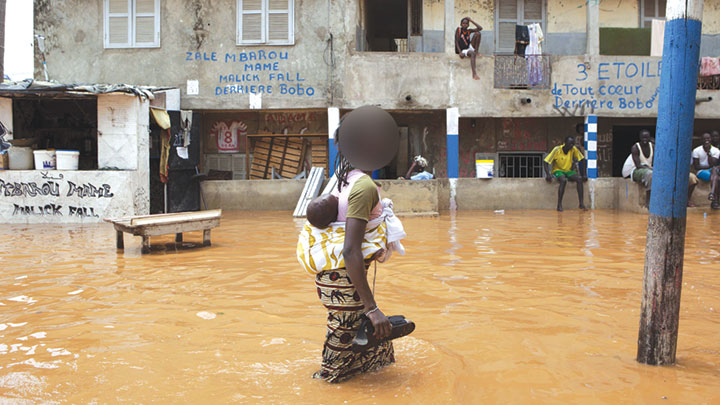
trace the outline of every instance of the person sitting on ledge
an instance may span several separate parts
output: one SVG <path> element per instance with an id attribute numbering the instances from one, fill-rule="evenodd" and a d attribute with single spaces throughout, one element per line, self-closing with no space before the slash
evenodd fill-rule
<path id="1" fill-rule="evenodd" d="M 475 81 L 480 79 L 476 71 L 476 55 L 480 44 L 482 27 L 468 17 L 464 17 L 461 21 L 460 27 L 457 28 L 455 35 L 455 51 L 462 60 L 466 57 L 470 57 L 470 60 L 472 72 L 472 77 Z M 476 28 L 469 28 L 470 23 L 474 24 Z"/>
<path id="2" fill-rule="evenodd" d="M 707 198 L 712 201 L 711 206 L 713 208 L 720 208 L 720 203 L 716 202 L 715 193 L 712 172 L 720 160 L 720 150 L 712 145 L 712 137 L 710 133 L 704 133 L 702 136 L 702 144 L 694 149 L 692 152 L 692 167 L 695 169 L 697 178 L 705 182 L 711 182 L 711 192 Z M 691 193 L 688 198 L 690 200 Z"/>
<path id="3" fill-rule="evenodd" d="M 649 205 L 652 181 L 653 167 L 654 145 L 650 140 L 651 135 L 648 129 L 642 129 L 639 134 L 639 141 L 631 147 L 631 154 L 626 160 L 623 166 L 622 173 L 623 177 L 629 177 L 632 181 L 643 185 L 646 190 L 645 206 Z"/>
<path id="4" fill-rule="evenodd" d="M 557 211 L 563 211 L 562 202 L 566 184 L 568 180 L 576 182 L 580 209 L 585 210 L 583 190 L 583 182 L 587 178 L 581 175 L 586 172 L 586 167 L 587 161 L 583 155 L 575 145 L 575 140 L 573 136 L 567 136 L 563 145 L 556 146 L 546 157 L 544 165 L 547 183 L 551 183 L 553 177 L 559 181 Z M 576 161 L 579 167 L 579 173 L 573 169 L 573 166 Z"/>

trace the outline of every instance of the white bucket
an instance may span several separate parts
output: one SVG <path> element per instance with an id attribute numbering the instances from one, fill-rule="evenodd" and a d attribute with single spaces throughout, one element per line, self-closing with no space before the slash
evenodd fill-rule
<path id="1" fill-rule="evenodd" d="M 79 151 L 75 150 L 56 150 L 57 166 L 57 170 L 78 170 L 79 158 Z"/>
<path id="2" fill-rule="evenodd" d="M 36 170 L 56 170 L 56 150 L 34 150 L 33 152 Z"/>
<path id="3" fill-rule="evenodd" d="M 494 160 L 476 160 L 476 178 L 493 178 L 494 176 L 493 172 L 494 168 Z"/>
<path id="4" fill-rule="evenodd" d="M 26 147 L 12 146 L 8 151 L 9 165 L 9 169 L 14 170 L 33 170 L 33 152 L 31 147 Z"/>

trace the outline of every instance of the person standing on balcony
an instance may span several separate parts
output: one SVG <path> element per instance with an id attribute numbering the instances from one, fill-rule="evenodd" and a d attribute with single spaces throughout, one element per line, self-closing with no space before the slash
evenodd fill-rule
<path id="1" fill-rule="evenodd" d="M 586 167 L 587 161 L 584 156 L 575 145 L 575 140 L 573 136 L 567 136 L 563 145 L 556 146 L 546 157 L 544 166 L 546 174 L 546 179 L 549 184 L 554 176 L 559 182 L 557 211 L 563 211 L 562 202 L 566 185 L 568 180 L 576 182 L 580 209 L 586 210 L 584 204 L 583 185 L 583 181 L 588 179 L 582 175 L 586 172 Z M 579 168 L 578 171 L 573 170 L 576 161 Z"/>
<path id="2" fill-rule="evenodd" d="M 470 57 L 473 80 L 479 80 L 476 70 L 476 60 L 477 50 L 480 44 L 482 27 L 471 19 L 470 17 L 466 17 L 461 20 L 460 27 L 457 28 L 455 35 L 455 42 L 456 52 L 462 60 L 466 57 Z M 468 28 L 471 22 L 477 28 Z"/>

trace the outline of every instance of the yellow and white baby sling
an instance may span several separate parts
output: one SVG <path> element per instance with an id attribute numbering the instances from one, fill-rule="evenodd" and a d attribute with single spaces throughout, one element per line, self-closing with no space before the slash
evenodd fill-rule
<path id="1" fill-rule="evenodd" d="M 304 269 L 313 276 L 322 271 L 344 268 L 345 264 L 342 253 L 345 236 L 345 222 L 333 222 L 327 228 L 319 229 L 306 222 L 301 230 L 297 246 L 297 258 Z M 378 261 L 385 262 L 389 259 L 393 251 L 404 256 L 405 250 L 400 240 L 406 237 L 401 221 L 394 215 L 392 201 L 386 198 L 381 201 L 383 209 L 381 216 L 368 222 L 362 244 L 362 254 L 364 259 L 370 259 L 377 252 L 384 249 L 384 253 L 379 256 Z"/>
<path id="2" fill-rule="evenodd" d="M 321 271 L 344 268 L 345 264 L 342 252 L 345 238 L 345 222 L 335 222 L 323 229 L 319 229 L 306 222 L 300 233 L 297 248 L 297 257 L 299 262 L 308 273 L 313 276 Z M 368 222 L 362 246 L 363 259 L 369 259 L 377 252 L 382 249 L 386 249 L 387 243 L 386 225 L 384 220 L 380 218 Z"/>

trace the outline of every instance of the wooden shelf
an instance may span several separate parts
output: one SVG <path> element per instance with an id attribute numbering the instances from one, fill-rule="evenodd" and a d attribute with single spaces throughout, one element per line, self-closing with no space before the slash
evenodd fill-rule
<path id="1" fill-rule="evenodd" d="M 328 137 L 328 133 L 307 133 L 301 134 L 297 133 L 289 134 L 264 134 L 248 134 L 247 137 L 272 137 L 270 138 L 279 137 Z"/>

